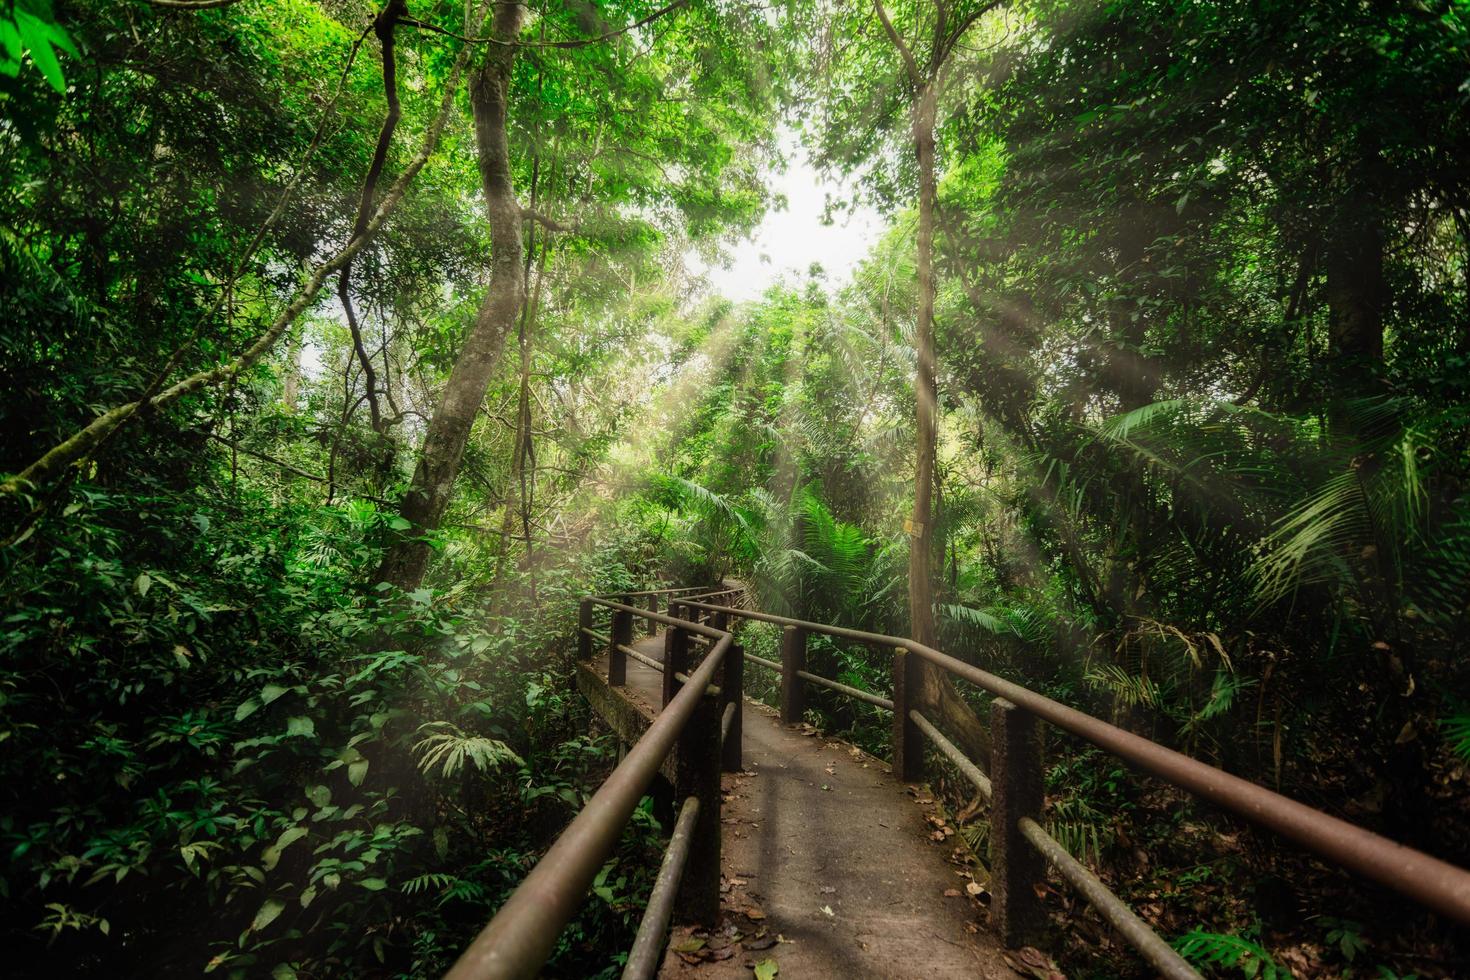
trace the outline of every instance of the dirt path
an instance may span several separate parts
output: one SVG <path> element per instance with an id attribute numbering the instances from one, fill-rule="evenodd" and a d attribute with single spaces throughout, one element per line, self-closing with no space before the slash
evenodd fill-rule
<path id="1" fill-rule="evenodd" d="M 714 980 L 751 977 L 755 965 L 774 959 L 781 978 L 883 978 L 1014 977 L 996 941 L 985 931 L 957 867 L 948 860 L 954 842 L 932 840 L 931 803 L 891 777 L 886 764 L 840 741 L 781 725 L 774 710 L 748 700 L 745 704 L 744 772 L 725 775 L 722 814 L 723 922 L 712 932 L 675 928 L 660 976 Z M 650 711 L 658 704 L 660 675 L 630 659 L 626 693 Z M 651 637 L 634 644 L 639 651 L 661 660 L 662 637 Z"/>

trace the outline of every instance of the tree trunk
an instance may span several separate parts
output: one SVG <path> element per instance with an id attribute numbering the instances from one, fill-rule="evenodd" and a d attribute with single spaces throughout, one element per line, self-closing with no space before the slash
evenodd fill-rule
<path id="1" fill-rule="evenodd" d="M 1339 394 L 1351 397 L 1369 394 L 1375 390 L 1382 362 L 1384 283 L 1382 230 L 1375 209 L 1366 203 L 1361 211 L 1341 217 L 1327 246 L 1325 296 L 1329 312 L 1329 354 L 1334 387 Z"/>
<path id="2" fill-rule="evenodd" d="M 298 330 L 297 335 L 289 340 L 285 361 L 282 383 L 282 408 L 286 414 L 295 414 L 299 408 L 300 392 L 302 377 L 301 357 L 304 346 L 304 338 Z"/>
<path id="3" fill-rule="evenodd" d="M 515 197 L 507 133 L 507 107 L 516 47 L 508 43 L 486 45 L 486 60 L 470 87 L 481 176 L 492 240 L 492 266 L 489 286 L 427 429 L 412 483 L 402 502 L 400 515 L 411 524 L 388 549 L 376 577 L 408 591 L 417 588 L 425 574 L 430 550 L 422 536 L 437 529 L 448 506 L 468 436 L 524 300 L 522 211 Z M 493 15 L 492 34 L 507 43 L 519 34 L 524 8 L 515 3 L 499 2 Z"/>
<path id="4" fill-rule="evenodd" d="M 912 113 L 912 131 L 919 173 L 919 217 L 916 262 L 919 296 L 916 329 L 916 449 L 914 502 L 910 529 L 909 596 L 912 638 L 926 646 L 937 646 L 933 586 L 934 542 L 932 511 L 937 434 L 937 393 L 934 325 L 935 280 L 933 266 L 933 246 L 937 191 L 934 130 L 937 111 L 938 86 L 932 81 L 917 91 Z M 959 741 L 970 756 L 983 767 L 989 766 L 990 746 L 989 734 L 945 673 L 933 664 L 923 662 L 919 700 Z"/>

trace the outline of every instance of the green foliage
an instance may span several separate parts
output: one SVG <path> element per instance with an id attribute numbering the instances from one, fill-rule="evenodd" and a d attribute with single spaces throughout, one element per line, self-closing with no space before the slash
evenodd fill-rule
<path id="1" fill-rule="evenodd" d="M 60 51 L 75 57 L 80 56 L 66 30 L 56 21 L 49 0 L 16 0 L 0 18 L 0 77 L 17 78 L 24 64 L 29 63 L 42 75 L 51 88 L 60 93 L 66 90 L 65 76 L 56 52 Z"/>
<path id="2" fill-rule="evenodd" d="M 1452 750 L 1463 759 L 1470 761 L 1470 713 L 1461 713 L 1441 720 L 1440 724 L 1444 731 Z"/>
<path id="3" fill-rule="evenodd" d="M 1293 974 L 1278 965 L 1264 948 L 1240 936 L 1212 933 L 1196 929 L 1175 940 L 1172 944 L 1177 951 L 1192 963 L 1201 967 L 1217 967 L 1238 970 L 1242 977 L 1263 980 L 1288 980 Z"/>
<path id="4" fill-rule="evenodd" d="M 438 766 L 440 778 L 448 780 L 465 770 L 472 775 L 480 775 L 507 763 L 522 764 L 522 760 L 505 743 L 495 739 L 467 734 L 457 726 L 447 722 L 430 722 L 419 727 L 418 734 L 424 736 L 414 746 L 421 771 L 430 776 Z"/>

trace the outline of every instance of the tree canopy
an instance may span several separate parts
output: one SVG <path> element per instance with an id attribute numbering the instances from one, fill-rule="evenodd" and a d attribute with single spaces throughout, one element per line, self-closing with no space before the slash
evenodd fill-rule
<path id="1" fill-rule="evenodd" d="M 617 758 L 574 687 L 578 596 L 737 579 L 768 612 L 920 638 L 983 668 L 1462 866 L 1470 862 L 1470 16 L 1463 2 L 788 0 L 467 0 L 14 0 L 0 7 L 0 668 L 4 928 L 15 975 L 439 976 L 580 807 Z M 1153 780 L 1128 779 L 1096 749 L 1062 738 L 1048 745 L 1048 828 L 1200 968 L 1279 976 L 1453 976 L 1470 949 L 1444 920 L 1376 894 Z M 732 302 L 698 271 L 728 260 L 784 201 L 772 188 L 793 140 L 823 179 L 830 213 L 876 208 L 885 228 L 853 269 L 774 274 L 760 299 Z M 665 825 L 645 806 L 547 969 L 552 975 L 614 975 L 650 886 Z M 1143 975 L 1091 912 L 1053 888 L 1057 963 L 1076 976 Z M 923 693 L 954 740 L 983 760 L 986 698 L 933 675 Z M 892 681 L 882 654 L 824 638 L 809 650 L 812 671 L 881 695 Z M 889 736 L 877 708 L 817 694 L 810 718 L 875 751 Z M 984 808 L 941 766 L 932 783 L 983 871 Z M 746 649 L 778 658 L 779 632 L 755 626 Z"/>

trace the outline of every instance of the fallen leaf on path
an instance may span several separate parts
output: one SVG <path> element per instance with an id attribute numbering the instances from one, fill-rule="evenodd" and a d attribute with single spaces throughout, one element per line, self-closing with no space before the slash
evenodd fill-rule
<path id="1" fill-rule="evenodd" d="M 831 917 L 835 917 L 835 913 L 829 905 L 828 906 L 824 906 L 821 910 L 826 916 Z"/>
<path id="2" fill-rule="evenodd" d="M 1024 976 L 1033 977 L 1039 980 L 1066 980 L 1065 974 L 1060 971 L 1050 957 L 1033 947 L 1028 946 L 1017 950 L 1007 951 L 1004 955 L 1007 964 L 1016 972 Z"/>
<path id="3" fill-rule="evenodd" d="M 951 888 L 944 890 L 943 895 L 948 898 L 960 897 L 962 893 L 959 889 Z"/>
<path id="4" fill-rule="evenodd" d="M 984 890 L 981 885 L 971 880 L 966 886 L 967 893 L 972 896 L 980 896 Z"/>
<path id="5" fill-rule="evenodd" d="M 742 945 L 746 951 L 760 951 L 768 949 L 776 945 L 778 941 L 778 937 L 764 933 L 756 937 L 745 940 Z"/>
<path id="6" fill-rule="evenodd" d="M 757 980 L 773 980 L 779 972 L 779 967 L 775 959 L 771 958 L 766 958 L 754 966 L 754 975 Z"/>
<path id="7" fill-rule="evenodd" d="M 758 921 L 766 918 L 765 912 L 759 907 L 755 905 L 749 905 L 743 911 L 745 916 L 752 920 Z"/>
<path id="8" fill-rule="evenodd" d="M 673 948 L 675 952 L 684 953 L 693 953 L 703 948 L 706 944 L 706 940 L 702 938 L 691 937 L 676 944 Z"/>
<path id="9" fill-rule="evenodd" d="M 833 894 L 836 892 L 836 888 L 833 886 L 821 886 L 819 890 L 823 894 Z"/>

